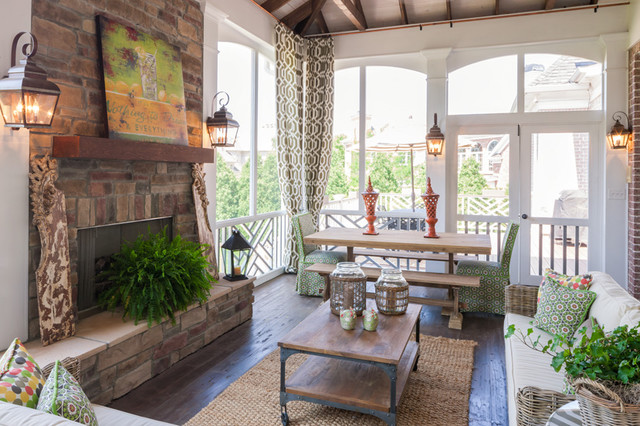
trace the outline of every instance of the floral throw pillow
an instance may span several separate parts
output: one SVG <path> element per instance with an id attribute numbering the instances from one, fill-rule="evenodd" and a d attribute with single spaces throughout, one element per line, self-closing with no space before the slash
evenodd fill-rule
<path id="1" fill-rule="evenodd" d="M 8 348 L 0 360 L 0 401 L 5 401 L 13 404 L 25 406 L 31 408 L 36 408 L 41 391 L 45 382 L 44 377 L 39 367 L 23 345 L 20 340 L 16 338 Z"/>
<path id="2" fill-rule="evenodd" d="M 536 313 L 534 317 L 533 325 L 552 334 L 562 335 L 568 339 L 572 337 L 576 331 L 584 321 L 591 305 L 596 297 L 596 293 L 586 290 L 574 290 L 564 286 L 547 283 L 542 289 L 542 293 L 538 304 Z"/>
<path id="3" fill-rule="evenodd" d="M 551 282 L 557 285 L 564 286 L 571 289 L 578 290 L 587 290 L 590 288 L 593 277 L 589 274 L 571 276 L 559 273 L 547 267 L 544 272 L 543 279 L 539 287 L 538 294 L 538 301 L 539 303 L 543 287 L 548 283 Z"/>
<path id="4" fill-rule="evenodd" d="M 66 418 L 66 419 L 87 425 L 98 426 L 95 413 L 88 398 L 75 378 L 61 365 L 59 361 L 56 361 L 55 365 L 44 386 L 37 407 L 38 410 Z"/>

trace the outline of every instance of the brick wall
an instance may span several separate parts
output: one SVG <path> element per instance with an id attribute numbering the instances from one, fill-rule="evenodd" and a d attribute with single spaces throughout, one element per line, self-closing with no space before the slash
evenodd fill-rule
<path id="1" fill-rule="evenodd" d="M 180 49 L 182 62 L 187 114 L 189 145 L 202 147 L 202 65 L 203 15 L 197 0 L 141 0 L 134 2 L 122 0 L 32 0 L 32 31 L 39 40 L 39 49 L 35 58 L 61 90 L 59 104 L 51 129 L 31 131 L 30 144 L 30 156 L 37 156 L 51 153 L 53 135 L 77 135 L 107 137 L 105 103 L 95 16 L 100 14 L 116 19 L 141 31 L 166 40 Z M 60 159 L 58 187 L 66 194 L 71 262 L 71 283 L 77 286 L 77 228 L 162 216 L 174 216 L 174 231 L 189 239 L 196 239 L 194 206 L 191 191 L 192 182 L 190 165 L 185 163 L 158 163 L 135 161 L 109 161 Z M 29 339 L 39 336 L 35 276 L 40 256 L 40 240 L 36 229 L 32 226 L 30 230 L 29 303 Z"/>
<path id="2" fill-rule="evenodd" d="M 628 268 L 628 290 L 635 297 L 640 299 L 640 41 L 629 50 L 629 116 L 634 133 L 634 144 L 629 153 L 629 166 L 631 170 L 631 182 L 629 186 L 629 203 L 628 210 L 629 222 L 628 227 L 629 249 Z"/>

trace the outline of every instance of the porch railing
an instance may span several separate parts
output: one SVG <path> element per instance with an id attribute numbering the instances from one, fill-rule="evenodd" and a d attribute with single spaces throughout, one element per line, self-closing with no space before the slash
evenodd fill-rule
<path id="1" fill-rule="evenodd" d="M 222 275 L 225 270 L 225 266 L 230 260 L 228 251 L 221 249 L 222 244 L 230 237 L 233 227 L 239 230 L 252 247 L 246 273 L 251 276 L 255 276 L 259 279 L 269 275 L 283 266 L 282 262 L 288 223 L 286 214 L 283 210 L 249 217 L 235 218 L 216 223 L 215 236 L 217 243 L 218 265 Z M 235 265 L 244 265 L 246 261 L 246 255 L 242 254 L 234 258 Z"/>

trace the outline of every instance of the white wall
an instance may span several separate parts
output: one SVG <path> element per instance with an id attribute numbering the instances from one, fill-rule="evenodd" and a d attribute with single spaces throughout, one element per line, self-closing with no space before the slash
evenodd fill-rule
<path id="1" fill-rule="evenodd" d="M 629 7 L 629 12 L 628 16 L 629 20 L 629 42 L 628 46 L 630 47 L 640 41 L 640 0 L 631 0 L 631 3 Z"/>
<path id="2" fill-rule="evenodd" d="M 28 295 L 28 233 L 29 207 L 28 178 L 29 139 L 29 130 L 13 131 L 4 127 L 3 122 L 0 131 L 0 195 L 3 199 L 0 203 L 0 273 L 0 298 L 3 302 L 3 314 L 0 329 L 0 348 L 6 348 L 16 336 L 26 341 L 28 334 L 28 315 L 27 311 Z M 10 66 L 11 45 L 13 38 L 18 32 L 31 30 L 31 0 L 24 0 L 7 4 L 6 12 L 0 15 L 0 75 L 4 76 Z"/>

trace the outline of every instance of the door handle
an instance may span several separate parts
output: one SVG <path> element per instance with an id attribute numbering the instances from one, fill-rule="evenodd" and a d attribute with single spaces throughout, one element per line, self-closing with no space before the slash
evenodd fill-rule
<path id="1" fill-rule="evenodd" d="M 528 217 L 528 215 L 526 214 L 522 214 L 521 217 L 523 219 L 527 219 Z"/>

